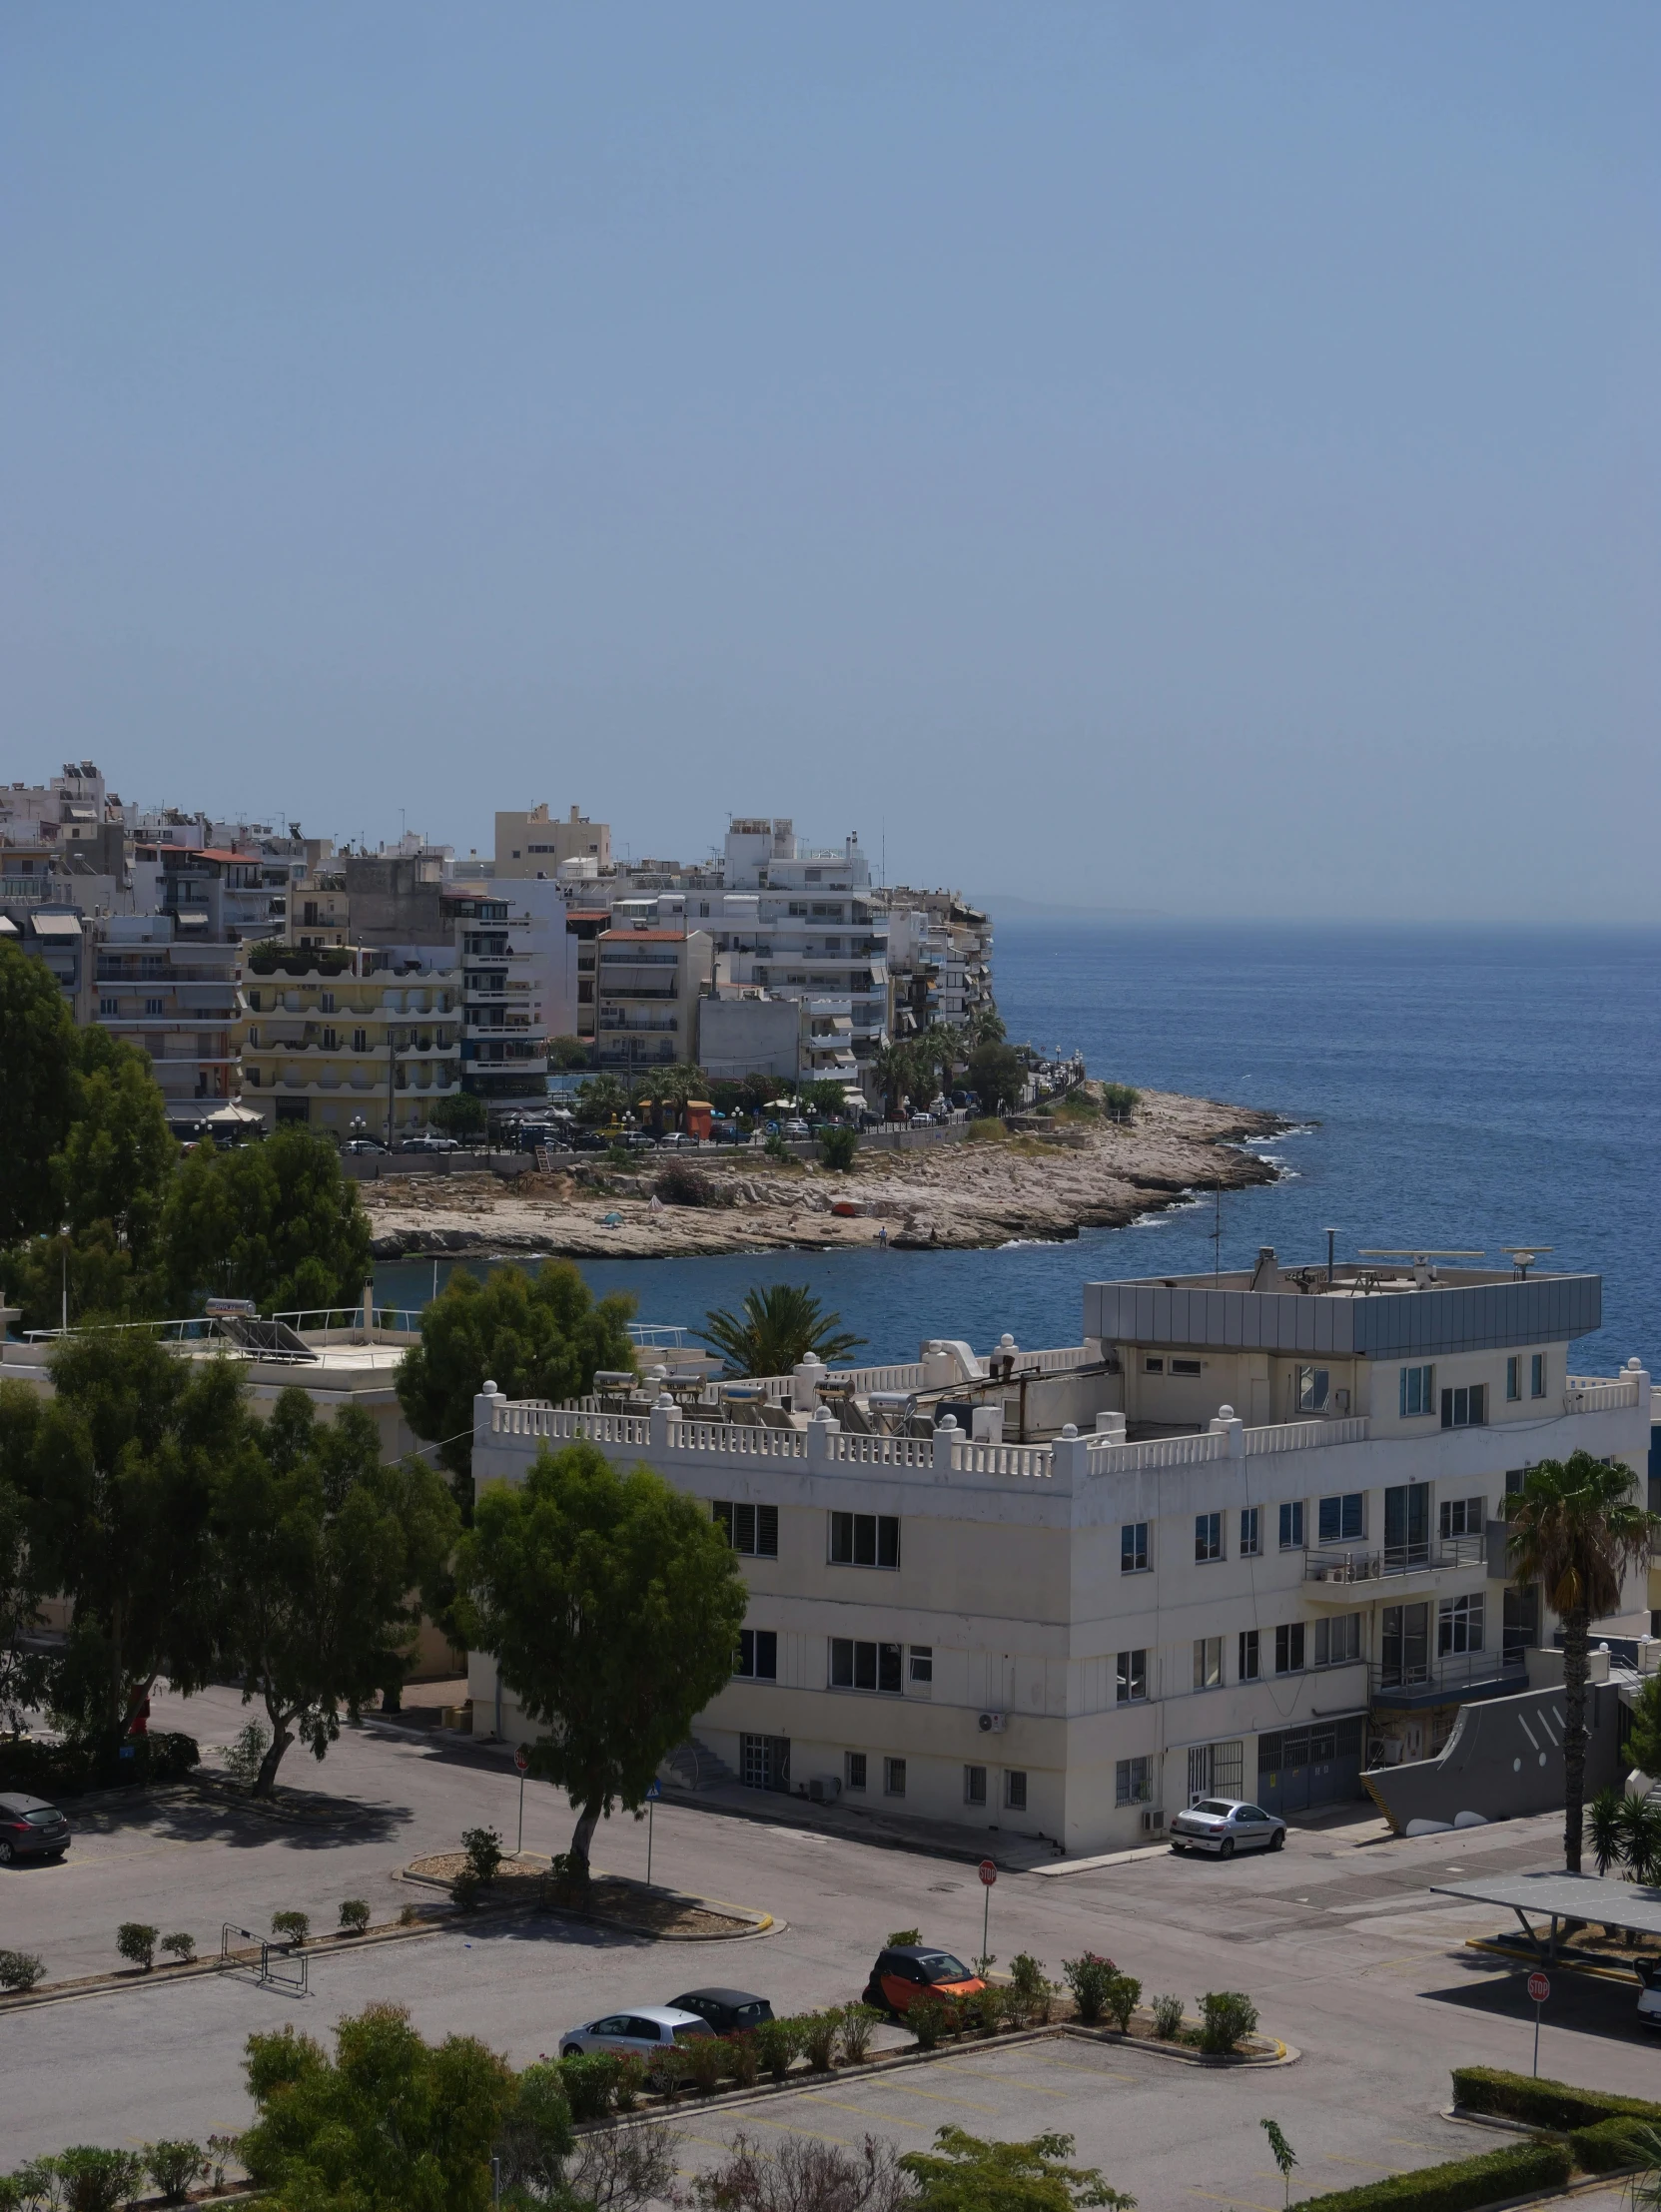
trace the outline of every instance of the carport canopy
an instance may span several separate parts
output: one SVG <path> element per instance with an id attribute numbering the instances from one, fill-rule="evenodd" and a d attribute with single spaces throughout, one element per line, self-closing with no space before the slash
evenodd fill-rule
<path id="1" fill-rule="evenodd" d="M 1500 1906 L 1514 1912 L 1528 1938 L 1543 1958 L 1555 1959 L 1558 1940 L 1566 1922 L 1599 1923 L 1661 1937 L 1661 1889 L 1589 1874 L 1557 1870 L 1431 1885 L 1433 1893 Z M 1542 1938 L 1528 1915 L 1549 1921 L 1549 1934 Z"/>

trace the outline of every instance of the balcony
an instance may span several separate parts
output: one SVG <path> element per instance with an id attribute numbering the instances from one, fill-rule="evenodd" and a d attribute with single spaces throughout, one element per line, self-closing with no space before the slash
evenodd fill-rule
<path id="1" fill-rule="evenodd" d="M 1415 1541 L 1370 1551 L 1356 1547 L 1306 1548 L 1302 1576 L 1305 1583 L 1322 1586 L 1339 1603 L 1358 1585 L 1385 1583 L 1408 1587 L 1447 1571 L 1487 1566 L 1486 1538 L 1475 1534 L 1469 1537 Z"/>
<path id="2" fill-rule="evenodd" d="M 1515 1695 L 1527 1688 L 1525 1653 L 1514 1647 L 1499 1651 L 1483 1650 L 1414 1657 L 1410 1655 L 1382 1664 L 1373 1662 L 1367 1670 L 1372 1701 L 1388 1706 L 1422 1707 L 1471 1699 Z"/>

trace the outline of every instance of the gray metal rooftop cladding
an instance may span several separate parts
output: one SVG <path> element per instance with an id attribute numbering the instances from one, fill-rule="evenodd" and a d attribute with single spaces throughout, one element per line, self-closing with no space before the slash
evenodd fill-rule
<path id="1" fill-rule="evenodd" d="M 1084 1335 L 1111 1342 L 1186 1346 L 1378 1359 L 1428 1357 L 1571 1339 L 1601 1326 L 1601 1276 L 1576 1275 L 1341 1296 L 1187 1287 L 1141 1282 L 1086 1284 L 1084 1294 Z"/>

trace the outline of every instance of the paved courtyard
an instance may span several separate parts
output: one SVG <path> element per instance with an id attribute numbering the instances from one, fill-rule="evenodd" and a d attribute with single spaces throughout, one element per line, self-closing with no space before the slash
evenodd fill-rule
<path id="1" fill-rule="evenodd" d="M 1553 1863 L 1560 1824 L 1552 1818 L 1411 1841 L 1386 1839 L 1361 1816 L 1295 1832 L 1283 1853 L 1221 1864 L 1155 1854 L 1076 1874 L 1002 1873 L 991 1898 L 991 1947 L 1003 1959 L 1031 1949 L 1053 1972 L 1084 1947 L 1110 1953 L 1152 1992 L 1244 1988 L 1270 2030 L 1302 2052 L 1294 2066 L 1222 2076 L 1132 2050 L 1059 2040 L 1001 2052 L 973 2049 L 879 2083 L 837 2083 L 728 2113 L 690 2111 L 684 2121 L 686 2163 L 704 2162 L 740 2123 L 761 2134 L 784 2126 L 855 2141 L 869 2128 L 914 2146 L 945 2118 L 997 2135 L 1058 2127 L 1149 2211 L 1191 2202 L 1267 2206 L 1279 2200 L 1257 2119 L 1274 2116 L 1298 2150 L 1304 2191 L 1486 2146 L 1493 2138 L 1440 2119 L 1456 2062 L 1529 2066 L 1533 2016 L 1518 1975 L 1464 1941 L 1497 1927 L 1495 1913 L 1430 1894 L 1435 1880 Z M 789 2011 L 854 1997 L 887 1930 L 910 1923 L 966 1953 L 979 1950 L 983 1894 L 972 1864 L 699 1807 L 664 1804 L 654 1818 L 653 1878 L 773 1912 L 777 1931 L 729 1944 L 656 1943 L 552 1919 L 466 1927 L 315 1959 L 309 2000 L 285 1996 L 240 1973 L 98 1993 L 0 2018 L 0 2143 L 6 2163 L 73 2141 L 125 2142 L 236 2129 L 250 2117 L 240 2063 L 247 2034 L 292 2019 L 318 2034 L 374 1998 L 406 2003 L 423 2033 L 474 2032 L 519 2063 L 556 2048 L 561 2029 L 620 2003 L 662 2001 L 699 1982 L 739 1982 Z M 140 1917 L 216 1948 L 221 1920 L 257 1929 L 288 1905 L 331 1927 L 342 1897 L 365 1896 L 381 1921 L 412 1895 L 399 1869 L 482 1821 L 514 1842 L 519 1788 L 503 1754 L 378 1722 L 345 1734 L 322 1768 L 292 1756 L 285 1778 L 318 1794 L 330 1817 L 294 1823 L 180 1797 L 84 1819 L 67 1863 L 0 1874 L 0 1944 L 41 1951 L 53 1976 L 112 1966 L 118 1921 Z M 1541 2045 L 1541 2071 L 1642 2094 L 1656 2091 L 1656 2048 L 1636 2025 L 1635 1989 L 1557 1974 Z M 230 1694 L 213 1692 L 157 1715 L 213 1743 L 233 1736 L 243 1716 Z M 550 1852 L 567 1843 L 571 1816 L 555 1792 L 525 1790 L 525 1847 Z M 645 1873 L 646 1828 L 624 1819 L 601 1828 L 595 1863 L 629 1875 Z"/>

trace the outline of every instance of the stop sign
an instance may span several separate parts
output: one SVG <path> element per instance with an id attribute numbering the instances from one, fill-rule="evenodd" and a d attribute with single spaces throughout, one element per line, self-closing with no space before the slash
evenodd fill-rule
<path id="1" fill-rule="evenodd" d="M 1538 1971 L 1530 1972 L 1527 1982 L 1527 1993 L 1530 1999 L 1538 2004 L 1548 1999 L 1550 1992 L 1550 1981 L 1545 1973 Z"/>
<path id="2" fill-rule="evenodd" d="M 518 1773 L 522 1776 L 527 1772 L 529 1763 L 528 1749 L 522 1744 L 515 1749 L 513 1763 Z"/>
<path id="3" fill-rule="evenodd" d="M 990 1887 L 996 1882 L 997 1872 L 994 1862 L 990 1859 L 985 1859 L 980 1862 L 979 1869 L 980 1880 L 985 1886 Z"/>

